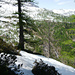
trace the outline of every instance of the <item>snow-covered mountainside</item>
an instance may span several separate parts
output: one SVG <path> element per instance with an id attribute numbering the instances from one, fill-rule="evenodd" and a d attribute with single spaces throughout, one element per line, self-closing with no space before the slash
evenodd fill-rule
<path id="1" fill-rule="evenodd" d="M 31 16 L 33 19 L 38 19 L 39 20 L 39 19 L 49 19 L 49 20 L 53 20 L 55 15 L 57 15 L 57 14 L 62 14 L 62 15 L 68 16 L 69 15 L 75 14 L 75 9 L 73 10 L 71 9 L 66 10 L 66 9 L 59 9 L 59 10 L 54 9 L 54 10 L 49 10 L 44 8 L 39 8 L 37 5 L 34 4 L 34 3 L 26 2 L 26 3 L 23 3 L 22 9 L 23 9 L 24 12 L 25 10 L 29 11 L 27 13 L 28 15 Z M 12 15 L 12 13 L 14 13 L 18 11 L 18 8 L 17 5 L 14 4 L 17 2 L 17 0 L 3 0 L 2 2 L 0 2 L 0 16 L 2 16 L 0 17 L 0 20 L 4 20 L 4 19 L 1 19 L 1 17 L 10 16 Z M 55 14 L 56 12 L 57 14 Z M 26 12 L 25 13 L 26 13 Z"/>
<path id="2" fill-rule="evenodd" d="M 22 66 L 21 71 L 25 72 L 24 73 L 24 75 L 33 75 L 31 71 L 34 65 L 35 64 L 33 64 L 35 60 L 40 61 L 41 58 L 45 63 L 49 64 L 47 65 L 55 66 L 56 70 L 62 75 L 75 75 L 75 69 L 62 63 L 55 60 L 51 58 L 47 58 L 41 55 L 35 55 L 27 53 L 27 52 L 22 51 L 20 52 L 22 56 L 17 56 L 17 60 L 19 60 L 15 63 L 18 64 L 22 64 L 23 62 L 23 68 Z"/>
<path id="3" fill-rule="evenodd" d="M 75 14 L 75 9 L 66 9 L 68 10 L 64 9 L 58 9 L 60 10 L 53 9 L 55 10 L 51 10 L 55 13 L 57 13 L 65 16 L 69 16 L 73 14 Z"/>
<path id="4" fill-rule="evenodd" d="M 18 28 L 15 26 L 17 24 L 18 21 L 18 19 L 16 18 L 16 16 L 19 16 L 17 15 L 15 16 L 15 14 L 12 14 L 18 11 L 18 6 L 17 5 L 15 5 L 17 3 L 17 0 L 2 0 L 2 1 L 0 1 L 0 35 L 1 37 L 5 38 L 6 36 L 7 38 L 12 38 L 11 43 L 12 41 L 14 42 L 15 41 L 18 42 L 19 40 L 18 40 L 18 36 L 20 35 L 17 33 L 18 32 Z M 35 5 L 33 3 L 27 2 L 27 3 L 23 3 L 22 9 L 24 13 L 26 13 L 28 16 L 32 17 L 33 19 L 35 19 L 35 20 L 51 20 L 51 21 L 60 21 L 61 22 L 62 21 L 62 17 L 64 17 L 64 16 L 62 16 L 62 15 L 71 15 L 71 14 L 75 14 L 75 10 L 65 10 L 65 9 L 64 10 L 48 10 L 44 8 L 40 8 L 37 5 Z M 12 16 L 15 16 L 15 17 L 12 17 Z M 13 41 L 13 39 L 16 39 Z M 27 13 L 26 11 L 28 11 Z M 60 14 L 62 14 L 61 16 Z M 15 36 L 13 37 L 13 35 Z M 25 11 L 25 10 L 27 10 Z M 59 18 L 60 17 L 60 18 Z M 14 26 L 13 25 L 14 25 Z M 9 40 L 8 41 L 9 41 Z"/>
<path id="5" fill-rule="evenodd" d="M 31 17 L 36 20 L 48 19 L 51 20 L 52 19 L 53 21 L 52 12 L 52 11 L 41 8 L 40 8 L 36 5 L 30 2 L 25 2 L 27 3 L 23 3 L 22 9 L 24 13 L 25 13 Z M 14 13 L 18 11 L 18 9 L 17 5 L 14 4 L 18 2 L 14 0 L 7 0 L 9 1 L 5 0 L 3 1 L 5 2 L 0 2 L 0 7 L 1 5 L 0 10 L 1 10 L 0 13 L 1 18 L 0 19 L 2 21 L 11 21 L 11 19 L 6 20 L 8 19 L 3 17 L 15 15 L 11 13 Z M 29 12 L 26 12 L 27 11 Z"/>

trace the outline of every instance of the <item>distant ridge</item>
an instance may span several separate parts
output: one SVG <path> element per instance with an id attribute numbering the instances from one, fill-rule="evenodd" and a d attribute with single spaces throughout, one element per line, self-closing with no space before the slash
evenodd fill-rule
<path id="1" fill-rule="evenodd" d="M 56 9 L 51 10 L 55 13 L 57 13 L 65 16 L 69 16 L 73 14 L 75 15 L 75 9 L 60 9 L 58 10 Z"/>

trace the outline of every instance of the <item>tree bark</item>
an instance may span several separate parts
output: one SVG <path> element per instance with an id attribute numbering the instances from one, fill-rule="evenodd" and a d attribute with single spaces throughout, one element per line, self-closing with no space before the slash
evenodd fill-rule
<path id="1" fill-rule="evenodd" d="M 22 20 L 21 7 L 21 2 L 22 1 L 18 0 L 18 7 L 19 19 L 19 30 L 20 28 L 19 33 L 19 47 L 18 45 L 19 49 L 24 49 L 24 40 L 23 29 Z"/>

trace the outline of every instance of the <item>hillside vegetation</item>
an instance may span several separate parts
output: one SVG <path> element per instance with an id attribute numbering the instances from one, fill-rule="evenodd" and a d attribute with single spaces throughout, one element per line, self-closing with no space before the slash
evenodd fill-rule
<path id="1" fill-rule="evenodd" d="M 18 54 L 17 50 L 11 45 L 13 44 L 9 44 L 4 41 L 2 41 L 4 40 L 0 38 L 0 53 L 3 52 L 13 54 Z"/>
<path id="2" fill-rule="evenodd" d="M 25 43 L 25 48 L 26 50 L 30 50 L 34 52 L 36 52 L 42 54 L 47 57 L 51 57 L 60 61 L 67 64 L 72 66 L 75 67 L 75 56 L 74 58 L 75 54 L 75 25 L 72 21 L 72 23 L 62 22 L 52 22 L 48 20 L 40 21 L 36 21 L 38 20 L 34 21 L 35 22 L 35 26 L 39 27 L 38 28 L 38 30 L 35 34 L 34 32 L 35 35 L 31 37 L 28 35 L 27 37 L 27 34 L 24 34 L 26 39 L 26 43 L 27 41 L 28 43 L 29 44 Z M 9 26 L 7 26 L 7 23 L 4 27 L 3 25 L 4 29 L 6 25 L 8 30 L 7 31 L 1 30 L 0 35 L 1 33 L 1 38 L 5 40 L 6 42 L 10 44 L 10 43 L 14 45 L 15 46 L 19 45 L 18 44 L 18 40 L 17 42 L 18 38 L 18 26 L 16 26 L 13 24 L 12 24 Z M 4 46 L 6 46 L 6 47 L 0 49 L 1 51 L 2 49 L 2 51 L 6 49 L 6 51 L 8 47 L 9 47 L 9 50 L 13 50 L 8 46 L 6 44 L 4 41 L 4 45 L 1 44 L 2 43 L 1 39 L 0 41 L 1 47 Z M 2 25 L 0 28 L 2 29 Z M 14 28 L 15 26 L 15 30 Z"/>
<path id="3" fill-rule="evenodd" d="M 41 24 L 40 28 L 41 32 L 41 36 L 43 41 L 44 50 L 43 48 L 45 55 L 45 56 L 50 57 L 51 57 L 60 61 L 64 63 L 72 66 L 75 67 L 75 24 L 73 23 L 61 22 L 57 22 L 43 21 Z"/>
<path id="4" fill-rule="evenodd" d="M 71 23 L 58 23 L 60 24 L 56 24 L 54 28 L 54 35 L 53 35 L 55 40 L 56 40 L 54 43 L 56 47 L 59 46 L 60 48 L 59 52 L 60 52 L 59 60 L 64 63 L 71 65 L 75 67 L 75 29 L 74 31 L 75 27 L 75 24 Z"/>

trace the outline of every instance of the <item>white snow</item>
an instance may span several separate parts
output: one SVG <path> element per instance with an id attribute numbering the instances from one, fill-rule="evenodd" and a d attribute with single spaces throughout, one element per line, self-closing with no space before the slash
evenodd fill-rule
<path id="1" fill-rule="evenodd" d="M 60 14 L 65 16 L 69 16 L 73 14 L 75 14 L 75 9 L 57 9 L 59 10 L 56 9 L 51 10 L 55 13 Z"/>
<path id="2" fill-rule="evenodd" d="M 17 60 L 19 60 L 15 63 L 18 64 L 22 64 L 23 62 L 23 67 L 21 69 L 24 73 L 24 75 L 33 75 L 31 71 L 34 65 L 35 64 L 33 64 L 36 59 L 37 59 L 38 62 L 41 58 L 45 63 L 49 64 L 47 65 L 55 66 L 56 69 L 60 74 L 65 75 L 75 75 L 75 69 L 62 63 L 51 58 L 47 58 L 41 55 L 36 55 L 32 54 L 22 51 L 20 52 L 22 56 L 17 56 Z"/>

